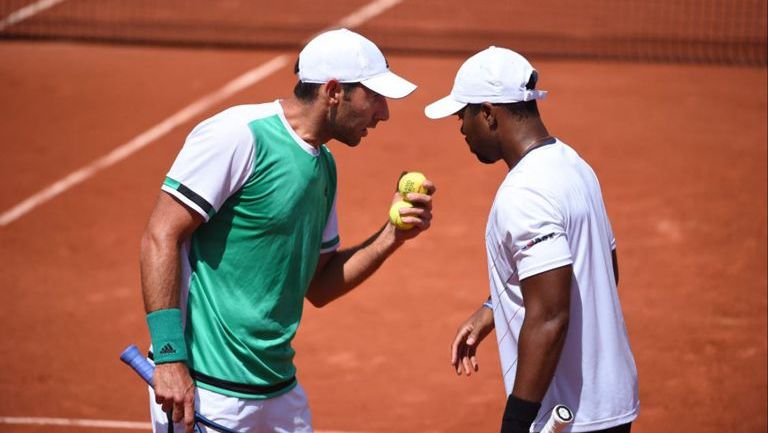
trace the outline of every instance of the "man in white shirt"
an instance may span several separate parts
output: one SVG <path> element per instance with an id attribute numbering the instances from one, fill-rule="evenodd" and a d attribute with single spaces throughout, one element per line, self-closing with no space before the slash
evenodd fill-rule
<path id="1" fill-rule="evenodd" d="M 555 405 L 564 404 L 574 411 L 574 420 L 564 431 L 626 433 L 639 412 L 636 370 L 617 293 L 618 273 L 615 242 L 595 172 L 572 148 L 549 134 L 541 119 L 535 100 L 545 97 L 547 92 L 535 89 L 538 74 L 524 57 L 508 49 L 491 47 L 469 58 L 459 69 L 450 95 L 426 107 L 425 114 L 432 119 L 457 114 L 462 122 L 461 130 L 470 149 L 482 163 L 491 164 L 502 159 L 510 170 L 497 193 L 487 222 L 486 241 L 491 297 L 459 329 L 452 345 L 452 363 L 458 374 L 477 371 L 476 347 L 495 326 L 507 397 L 501 433 L 540 431 Z"/>

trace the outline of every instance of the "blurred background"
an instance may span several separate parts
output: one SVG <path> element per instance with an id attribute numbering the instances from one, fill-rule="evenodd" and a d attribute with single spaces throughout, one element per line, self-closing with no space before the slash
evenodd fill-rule
<path id="1" fill-rule="evenodd" d="M 395 7 L 383 17 L 363 23 L 358 29 L 373 39 L 387 53 L 466 54 L 485 48 L 490 40 L 501 46 L 510 46 L 531 56 L 674 62 L 693 62 L 764 66 L 766 62 L 766 2 L 762 0 L 594 0 L 581 1 L 545 0 L 529 3 L 509 0 L 483 3 L 411 1 L 404 7 Z M 319 2 L 307 0 L 271 1 L 222 0 L 213 2 L 201 0 L 46 0 L 35 2 L 24 0 L 2 0 L 0 12 L 4 18 L 0 26 L 3 38 L 75 40 L 115 43 L 261 49 L 299 49 L 306 37 L 329 26 L 328 18 L 360 6 L 361 2 L 346 0 Z M 382 8 L 401 2 L 375 2 Z"/>

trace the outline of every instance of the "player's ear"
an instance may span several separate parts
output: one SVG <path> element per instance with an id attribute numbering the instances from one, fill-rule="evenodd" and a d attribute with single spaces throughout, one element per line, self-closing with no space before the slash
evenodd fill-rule
<path id="1" fill-rule="evenodd" d="M 495 130 L 497 126 L 497 121 L 495 112 L 494 107 L 491 103 L 487 102 L 483 102 L 480 106 L 480 112 L 483 118 L 486 122 L 490 130 Z"/>
<path id="2" fill-rule="evenodd" d="M 320 91 L 329 106 L 339 105 L 338 104 L 342 97 L 342 87 L 338 81 L 334 80 L 330 80 L 322 86 Z"/>

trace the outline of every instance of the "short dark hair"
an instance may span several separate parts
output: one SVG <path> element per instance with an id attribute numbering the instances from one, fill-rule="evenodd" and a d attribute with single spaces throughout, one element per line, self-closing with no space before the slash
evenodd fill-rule
<path id="1" fill-rule="evenodd" d="M 296 98 L 304 102 L 311 102 L 316 99 L 318 90 L 321 84 L 319 83 L 308 83 L 300 81 L 297 81 L 296 85 L 294 86 L 293 93 Z"/>
<path id="2" fill-rule="evenodd" d="M 311 102 L 316 99 L 318 90 L 322 84 L 320 83 L 309 83 L 298 80 L 293 90 L 294 96 L 301 101 L 306 102 Z M 340 83 L 345 95 L 345 100 L 349 98 L 349 93 L 356 87 L 361 84 L 356 82 L 354 83 Z M 294 73 L 298 75 L 299 69 L 299 61 L 297 58 L 294 68 Z"/>

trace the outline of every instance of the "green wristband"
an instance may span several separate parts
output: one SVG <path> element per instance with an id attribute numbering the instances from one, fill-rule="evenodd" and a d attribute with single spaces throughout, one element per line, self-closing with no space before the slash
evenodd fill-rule
<path id="1" fill-rule="evenodd" d="M 164 309 L 149 313 L 146 317 L 150 333 L 153 348 L 154 362 L 158 364 L 183 361 L 187 361 L 187 351 L 181 319 L 181 311 L 178 309 Z"/>

